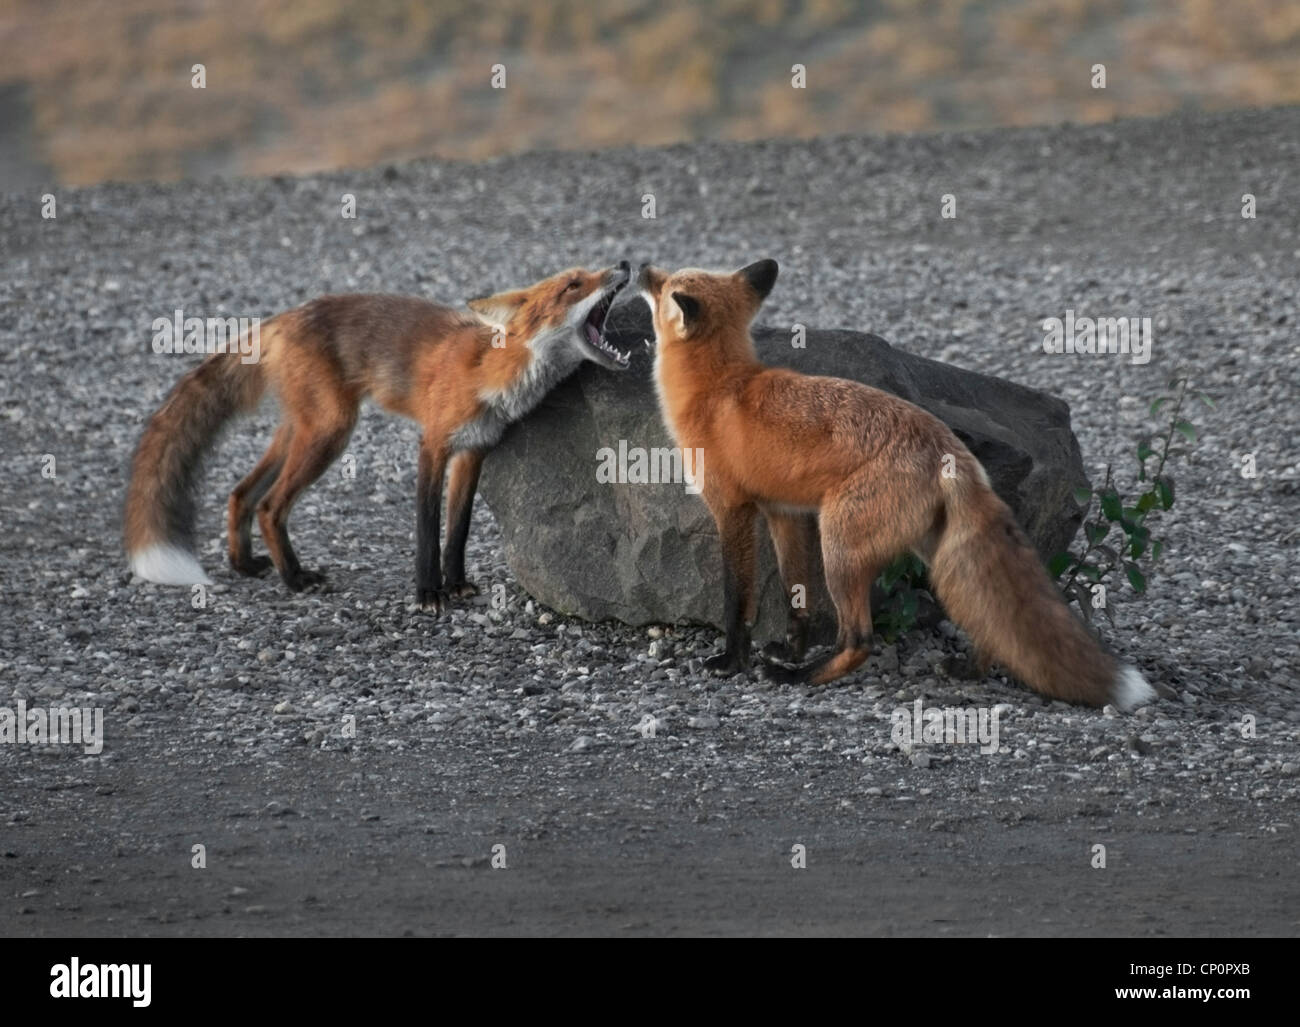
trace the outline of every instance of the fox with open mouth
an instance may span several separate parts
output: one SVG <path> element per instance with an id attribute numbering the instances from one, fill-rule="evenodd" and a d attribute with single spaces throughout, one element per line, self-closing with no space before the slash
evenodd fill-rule
<path id="1" fill-rule="evenodd" d="M 263 458 L 230 494 L 228 509 L 229 561 L 238 573 L 257 576 L 274 567 L 290 590 L 299 591 L 323 582 L 321 573 L 302 568 L 288 537 L 287 519 L 295 501 L 342 453 L 356 423 L 362 399 L 369 396 L 385 409 L 418 422 L 423 430 L 418 459 L 416 597 L 422 608 L 442 614 L 450 598 L 475 592 L 465 577 L 464 552 L 482 459 L 512 423 L 521 419 L 586 359 L 613 370 L 626 369 L 630 358 L 606 339 L 606 318 L 615 298 L 630 279 L 629 264 L 625 261 L 605 270 L 568 269 L 527 287 L 471 301 L 463 311 L 412 297 L 378 294 L 329 295 L 275 316 L 259 328 L 260 360 L 244 363 L 239 348 L 213 355 L 180 380 L 146 427 L 134 457 L 124 516 L 125 547 L 134 573 L 163 585 L 209 582 L 193 553 L 196 487 L 202 458 L 227 420 L 255 408 L 268 390 L 278 397 L 283 417 Z M 440 512 L 444 477 L 448 472 L 447 533 L 439 562 Z M 250 527 L 255 514 L 269 556 L 253 556 Z"/>

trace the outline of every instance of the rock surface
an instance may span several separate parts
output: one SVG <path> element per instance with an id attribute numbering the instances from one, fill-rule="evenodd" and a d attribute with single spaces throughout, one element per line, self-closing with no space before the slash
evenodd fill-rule
<path id="1" fill-rule="evenodd" d="M 683 474 L 674 481 L 642 482 L 633 467 L 639 449 L 653 467 L 652 451 L 673 446 L 660 418 L 652 377 L 652 357 L 641 341 L 653 336 L 647 309 L 638 298 L 617 307 L 610 333 L 618 345 L 635 353 L 630 370 L 616 374 L 587 365 L 559 388 L 491 454 L 485 465 L 481 491 L 500 526 L 509 566 L 519 583 L 531 596 L 562 612 L 592 620 L 616 619 L 627 623 L 722 622 L 721 555 L 712 517 Z M 1045 559 L 1066 547 L 1081 521 L 1071 490 L 1087 480 L 1065 402 L 1039 391 L 907 353 L 876 335 L 843 330 L 807 329 L 802 348 L 792 345 L 792 329 L 759 326 L 754 333 L 761 359 L 809 373 L 855 379 L 913 401 L 947 422 L 984 465 L 998 493 L 1007 501 Z M 763 640 L 784 636 L 786 600 L 764 525 L 760 524 L 759 611 L 754 637 Z M 820 575 L 809 591 L 823 641 L 833 636 L 831 609 Z M 613 483 L 597 472 L 604 462 L 621 464 L 619 480 Z"/>

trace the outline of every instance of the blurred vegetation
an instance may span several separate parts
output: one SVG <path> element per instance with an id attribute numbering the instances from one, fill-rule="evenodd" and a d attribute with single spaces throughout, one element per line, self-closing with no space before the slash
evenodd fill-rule
<path id="1" fill-rule="evenodd" d="M 259 174 L 372 164 L 429 154 L 466 159 L 537 148 L 594 148 L 618 144 L 1022 124 L 1154 114 L 1189 106 L 1211 109 L 1300 102 L 1300 4 L 1295 0 L 893 0 L 713 0 L 503 0 L 497 3 L 397 0 L 0 0 L 0 168 L 42 168 L 66 184 L 116 179 L 170 179 L 209 173 Z M 1092 64 L 1107 65 L 1107 89 L 1090 88 Z M 207 89 L 191 88 L 191 65 L 206 65 Z M 807 67 L 807 89 L 791 88 L 791 65 Z M 491 67 L 505 65 L 507 88 L 491 89 Z"/>

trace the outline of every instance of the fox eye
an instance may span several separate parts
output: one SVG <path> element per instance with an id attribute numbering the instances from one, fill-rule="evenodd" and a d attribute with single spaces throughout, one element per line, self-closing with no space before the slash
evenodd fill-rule
<path id="1" fill-rule="evenodd" d="M 574 279 L 567 283 L 563 291 L 568 292 L 579 288 L 581 284 L 580 280 Z"/>

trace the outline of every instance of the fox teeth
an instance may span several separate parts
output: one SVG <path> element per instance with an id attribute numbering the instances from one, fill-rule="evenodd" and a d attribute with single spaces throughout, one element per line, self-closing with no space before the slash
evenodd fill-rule
<path id="1" fill-rule="evenodd" d="M 588 324 L 587 341 L 591 346 L 625 364 L 629 359 L 629 354 L 623 352 L 608 342 L 603 332 L 597 333 L 592 325 Z"/>
<path id="2" fill-rule="evenodd" d="M 592 309 L 587 318 L 584 334 L 587 342 L 621 364 L 627 364 L 630 359 L 630 354 L 621 351 L 608 342 L 605 336 L 606 320 L 615 297 L 623 286 L 619 285 L 610 293 L 602 298 Z"/>
<path id="3" fill-rule="evenodd" d="M 618 349 L 611 344 L 602 336 L 598 341 L 598 347 L 604 352 L 621 362 L 627 362 L 630 355 Z"/>

